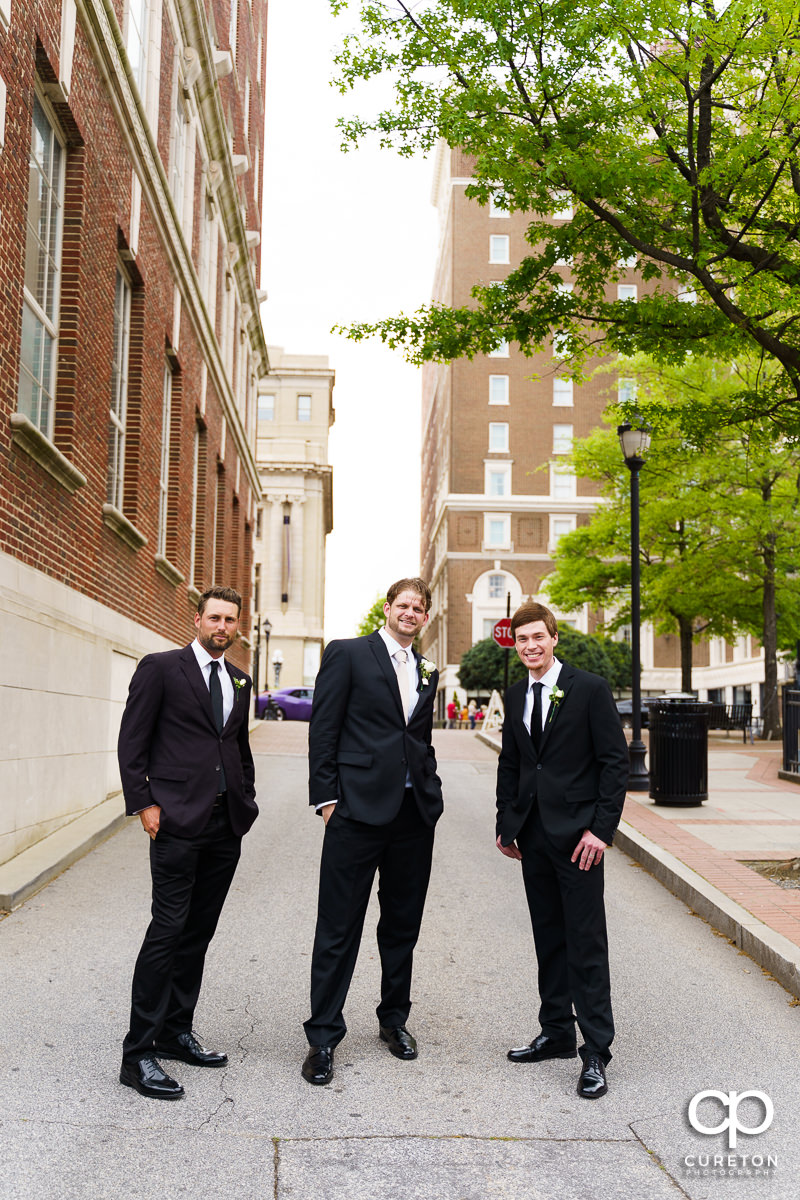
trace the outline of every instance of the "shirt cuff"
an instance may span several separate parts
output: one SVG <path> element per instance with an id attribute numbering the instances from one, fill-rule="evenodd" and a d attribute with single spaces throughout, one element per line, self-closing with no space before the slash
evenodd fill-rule
<path id="1" fill-rule="evenodd" d="M 315 805 L 315 812 L 319 813 L 324 808 L 331 804 L 335 804 L 338 803 L 338 799 L 331 801 L 327 801 L 321 804 Z"/>

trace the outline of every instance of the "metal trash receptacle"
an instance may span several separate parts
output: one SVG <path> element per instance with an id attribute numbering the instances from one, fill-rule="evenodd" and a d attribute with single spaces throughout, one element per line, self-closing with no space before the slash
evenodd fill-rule
<path id="1" fill-rule="evenodd" d="M 650 798 L 660 804 L 682 806 L 700 805 L 708 799 L 708 722 L 712 707 L 712 703 L 683 695 L 659 697 L 648 701 L 650 714 L 649 729 Z"/>

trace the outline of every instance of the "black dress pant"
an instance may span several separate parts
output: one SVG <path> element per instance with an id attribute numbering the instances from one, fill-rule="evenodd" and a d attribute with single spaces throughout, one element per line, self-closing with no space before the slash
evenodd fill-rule
<path id="1" fill-rule="evenodd" d="M 311 1016 L 303 1025 L 310 1045 L 337 1045 L 347 1032 L 342 1012 L 355 967 L 373 880 L 378 870 L 380 918 L 376 932 L 382 970 L 381 999 L 376 1011 L 379 1024 L 391 1028 L 406 1024 L 409 1013 L 414 948 L 418 939 L 431 869 L 434 829 L 422 820 L 411 788 L 406 789 L 400 812 L 388 825 L 374 826 L 346 818 L 335 808 L 325 829 L 320 871 L 318 914 L 311 969 Z"/>
<path id="2" fill-rule="evenodd" d="M 155 1040 L 169 1041 L 190 1030 L 201 986 L 206 950 L 212 938 L 240 857 L 241 840 L 231 829 L 225 806 L 216 806 L 205 829 L 196 837 L 182 837 L 161 831 L 149 845 L 152 882 L 152 918 L 134 968 L 130 1028 L 123 1044 L 123 1059 L 132 1063 L 153 1052 Z"/>
<path id="3" fill-rule="evenodd" d="M 574 1022 L 576 1018 L 585 1044 L 580 1050 L 582 1056 L 589 1052 L 596 1053 L 607 1063 L 611 1057 L 610 1046 L 615 1034 L 611 1004 L 607 933 L 604 902 L 604 861 L 585 872 L 569 859 L 574 847 L 567 851 L 554 847 L 543 829 L 537 808 L 530 814 L 516 840 L 522 855 L 522 871 L 531 918 L 538 965 L 538 981 L 540 1000 L 539 1020 L 543 1034 L 561 1039 L 574 1037 Z"/>

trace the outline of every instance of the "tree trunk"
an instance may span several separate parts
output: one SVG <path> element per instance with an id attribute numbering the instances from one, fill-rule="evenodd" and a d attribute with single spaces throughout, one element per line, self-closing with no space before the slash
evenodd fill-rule
<path id="1" fill-rule="evenodd" d="M 775 582 L 775 534 L 768 537 L 764 550 L 764 573 L 762 606 L 763 626 L 762 642 L 764 651 L 765 669 L 763 714 L 763 737 L 768 738 L 776 738 L 780 736 L 780 719 L 777 690 L 777 628 Z"/>
<path id="2" fill-rule="evenodd" d="M 681 659 L 681 690 L 687 693 L 692 691 L 693 628 L 693 621 L 679 616 L 680 655 Z"/>

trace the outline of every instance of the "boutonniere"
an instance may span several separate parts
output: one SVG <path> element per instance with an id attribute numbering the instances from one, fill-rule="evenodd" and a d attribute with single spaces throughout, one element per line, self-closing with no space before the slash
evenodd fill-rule
<path id="1" fill-rule="evenodd" d="M 246 679 L 242 677 L 233 676 L 232 681 L 237 694 L 244 687 L 246 683 Z"/>
<path id="2" fill-rule="evenodd" d="M 548 715 L 548 724 L 550 723 L 559 704 L 564 699 L 564 691 L 556 686 L 551 689 L 550 696 L 550 709 Z"/>
<path id="3" fill-rule="evenodd" d="M 418 668 L 420 673 L 421 687 L 428 686 L 432 673 L 437 669 L 435 663 L 425 658 L 421 658 L 418 663 Z"/>

